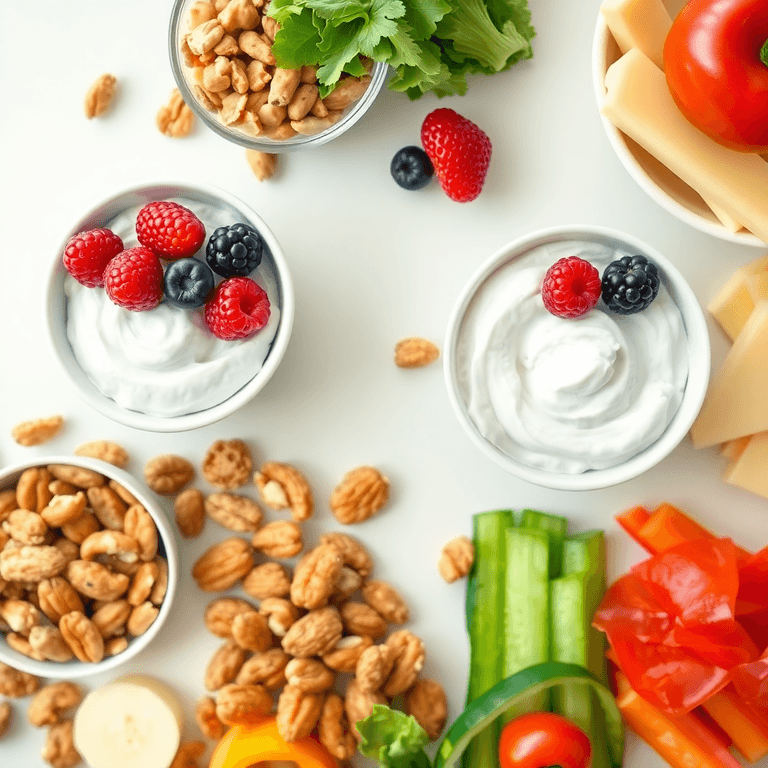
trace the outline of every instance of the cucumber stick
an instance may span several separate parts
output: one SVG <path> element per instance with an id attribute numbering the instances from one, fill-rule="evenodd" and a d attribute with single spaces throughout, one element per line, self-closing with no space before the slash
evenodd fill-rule
<path id="1" fill-rule="evenodd" d="M 563 551 L 563 576 L 550 582 L 552 660 L 577 664 L 586 668 L 602 682 L 606 681 L 604 637 L 591 626 L 592 618 L 605 590 L 605 548 L 603 532 L 590 532 L 565 539 Z M 605 732 L 605 722 L 594 692 L 580 685 L 563 685 L 552 689 L 553 710 L 575 722 L 588 734 L 593 747 L 592 768 L 605 768 L 611 764 Z"/>
<path id="2" fill-rule="evenodd" d="M 545 531 L 549 536 L 550 551 L 549 556 L 549 578 L 553 579 L 561 575 L 563 564 L 563 545 L 567 533 L 568 523 L 567 518 L 526 508 L 522 513 L 520 527 Z"/>
<path id="3" fill-rule="evenodd" d="M 494 686 L 504 677 L 502 646 L 500 642 L 504 632 L 504 611 L 506 530 L 514 524 L 513 514 L 509 509 L 478 514 L 473 517 L 473 541 L 475 549 L 475 561 L 467 583 L 466 611 L 467 629 L 470 642 L 470 671 L 467 698 L 469 704 Z M 470 743 L 463 757 L 465 768 L 480 766 L 491 768 L 498 766 L 498 740 L 500 725 L 492 722 L 489 727 L 481 732 Z"/>
<path id="4" fill-rule="evenodd" d="M 550 659 L 549 583 L 550 535 L 545 531 L 526 528 L 509 528 L 506 533 L 506 581 L 504 615 L 504 665 L 502 679 L 527 668 Z M 505 721 L 525 711 L 543 711 L 549 708 L 549 690 L 538 693 L 519 713 L 514 706 L 506 713 Z"/>

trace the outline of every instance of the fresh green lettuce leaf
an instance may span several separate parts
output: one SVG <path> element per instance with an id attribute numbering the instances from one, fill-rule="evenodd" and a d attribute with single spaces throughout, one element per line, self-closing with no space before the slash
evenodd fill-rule
<path id="1" fill-rule="evenodd" d="M 451 9 L 450 3 L 445 0 L 423 0 L 416 2 L 409 0 L 405 5 L 404 20 L 410 29 L 414 40 L 427 40 L 435 33 L 437 24 Z"/>
<path id="2" fill-rule="evenodd" d="M 306 0 L 271 0 L 269 8 L 269 15 L 281 24 L 291 15 L 301 13 L 306 5 Z"/>
<path id="3" fill-rule="evenodd" d="M 316 64 L 319 60 L 318 46 L 321 41 L 319 33 L 314 23 L 312 12 L 308 9 L 304 9 L 301 13 L 288 16 L 282 24 L 273 42 L 272 51 L 276 59 L 280 61 L 282 67 L 293 69 L 298 68 L 305 64 Z"/>
<path id="4" fill-rule="evenodd" d="M 357 728 L 362 738 L 359 748 L 362 754 L 377 761 L 381 768 L 428 768 L 431 764 L 423 748 L 429 741 L 428 735 L 413 717 L 383 705 L 375 704 L 372 713 L 368 718 L 357 723 Z"/>

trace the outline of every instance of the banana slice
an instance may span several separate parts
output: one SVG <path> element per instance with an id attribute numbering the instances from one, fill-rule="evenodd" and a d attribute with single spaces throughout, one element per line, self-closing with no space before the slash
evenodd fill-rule
<path id="1" fill-rule="evenodd" d="M 77 750 L 92 768 L 169 768 L 181 742 L 182 710 L 169 688 L 154 678 L 138 675 L 129 675 L 88 694 L 76 712 L 74 723 L 74 742 Z"/>

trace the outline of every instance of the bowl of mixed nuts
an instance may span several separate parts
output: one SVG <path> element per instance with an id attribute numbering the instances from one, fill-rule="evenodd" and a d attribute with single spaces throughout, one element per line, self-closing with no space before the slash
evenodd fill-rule
<path id="1" fill-rule="evenodd" d="M 269 15 L 266 3 L 249 0 L 175 0 L 170 22 L 169 45 L 172 70 L 183 99 L 209 128 L 222 137 L 250 149 L 271 153 L 286 152 L 321 145 L 341 135 L 360 119 L 369 108 L 384 85 L 388 68 L 385 64 L 371 62 L 369 73 L 361 77 L 343 76 L 333 91 L 323 96 L 315 68 L 285 69 L 278 66 L 271 49 L 279 26 Z"/>
<path id="2" fill-rule="evenodd" d="M 178 558 L 173 533 L 156 504 L 127 472 L 115 465 L 120 463 L 120 456 L 105 457 L 113 463 L 85 456 L 38 456 L 0 471 L 0 662 L 40 677 L 71 679 L 112 669 L 140 653 L 156 636 L 169 614 L 178 579 Z"/>

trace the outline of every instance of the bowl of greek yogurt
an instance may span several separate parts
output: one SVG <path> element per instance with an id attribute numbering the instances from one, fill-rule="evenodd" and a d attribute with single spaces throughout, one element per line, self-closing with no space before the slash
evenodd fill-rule
<path id="1" fill-rule="evenodd" d="M 496 463 L 522 479 L 551 489 L 590 490 L 612 486 L 639 476 L 665 458 L 684 439 L 704 400 L 710 372 L 710 348 L 705 316 L 690 286 L 670 261 L 652 247 L 629 235 L 598 227 L 575 226 L 542 230 L 525 236 L 502 248 L 477 270 L 458 299 L 449 322 L 445 348 L 444 369 L 449 396 L 456 415 L 473 442 Z M 546 270 L 562 257 L 577 256 L 591 263 L 601 273 L 615 259 L 640 254 L 656 263 L 662 280 L 657 297 L 644 311 L 626 315 L 611 313 L 601 299 L 593 310 L 576 319 L 559 318 L 545 310 L 540 289 Z"/>
<path id="2" fill-rule="evenodd" d="M 259 215 L 239 199 L 211 185 L 157 184 L 128 189 L 97 205 L 73 227 L 57 253 L 48 286 L 47 324 L 54 352 L 82 398 L 100 413 L 127 426 L 155 432 L 180 432 L 206 426 L 230 415 L 261 391 L 276 370 L 288 346 L 294 319 L 294 290 L 286 259 L 274 235 Z M 270 304 L 269 322 L 249 338 L 230 341 L 215 338 L 206 327 L 200 310 L 179 309 L 165 300 L 149 311 L 129 311 L 111 302 L 103 288 L 86 288 L 69 275 L 60 258 L 65 244 L 74 234 L 100 227 L 109 228 L 122 239 L 126 249 L 138 244 L 135 229 L 137 212 L 148 202 L 161 200 L 176 202 L 190 209 L 205 224 L 206 240 L 216 228 L 242 222 L 256 228 L 264 243 L 262 262 L 250 277 L 267 293 Z"/>

